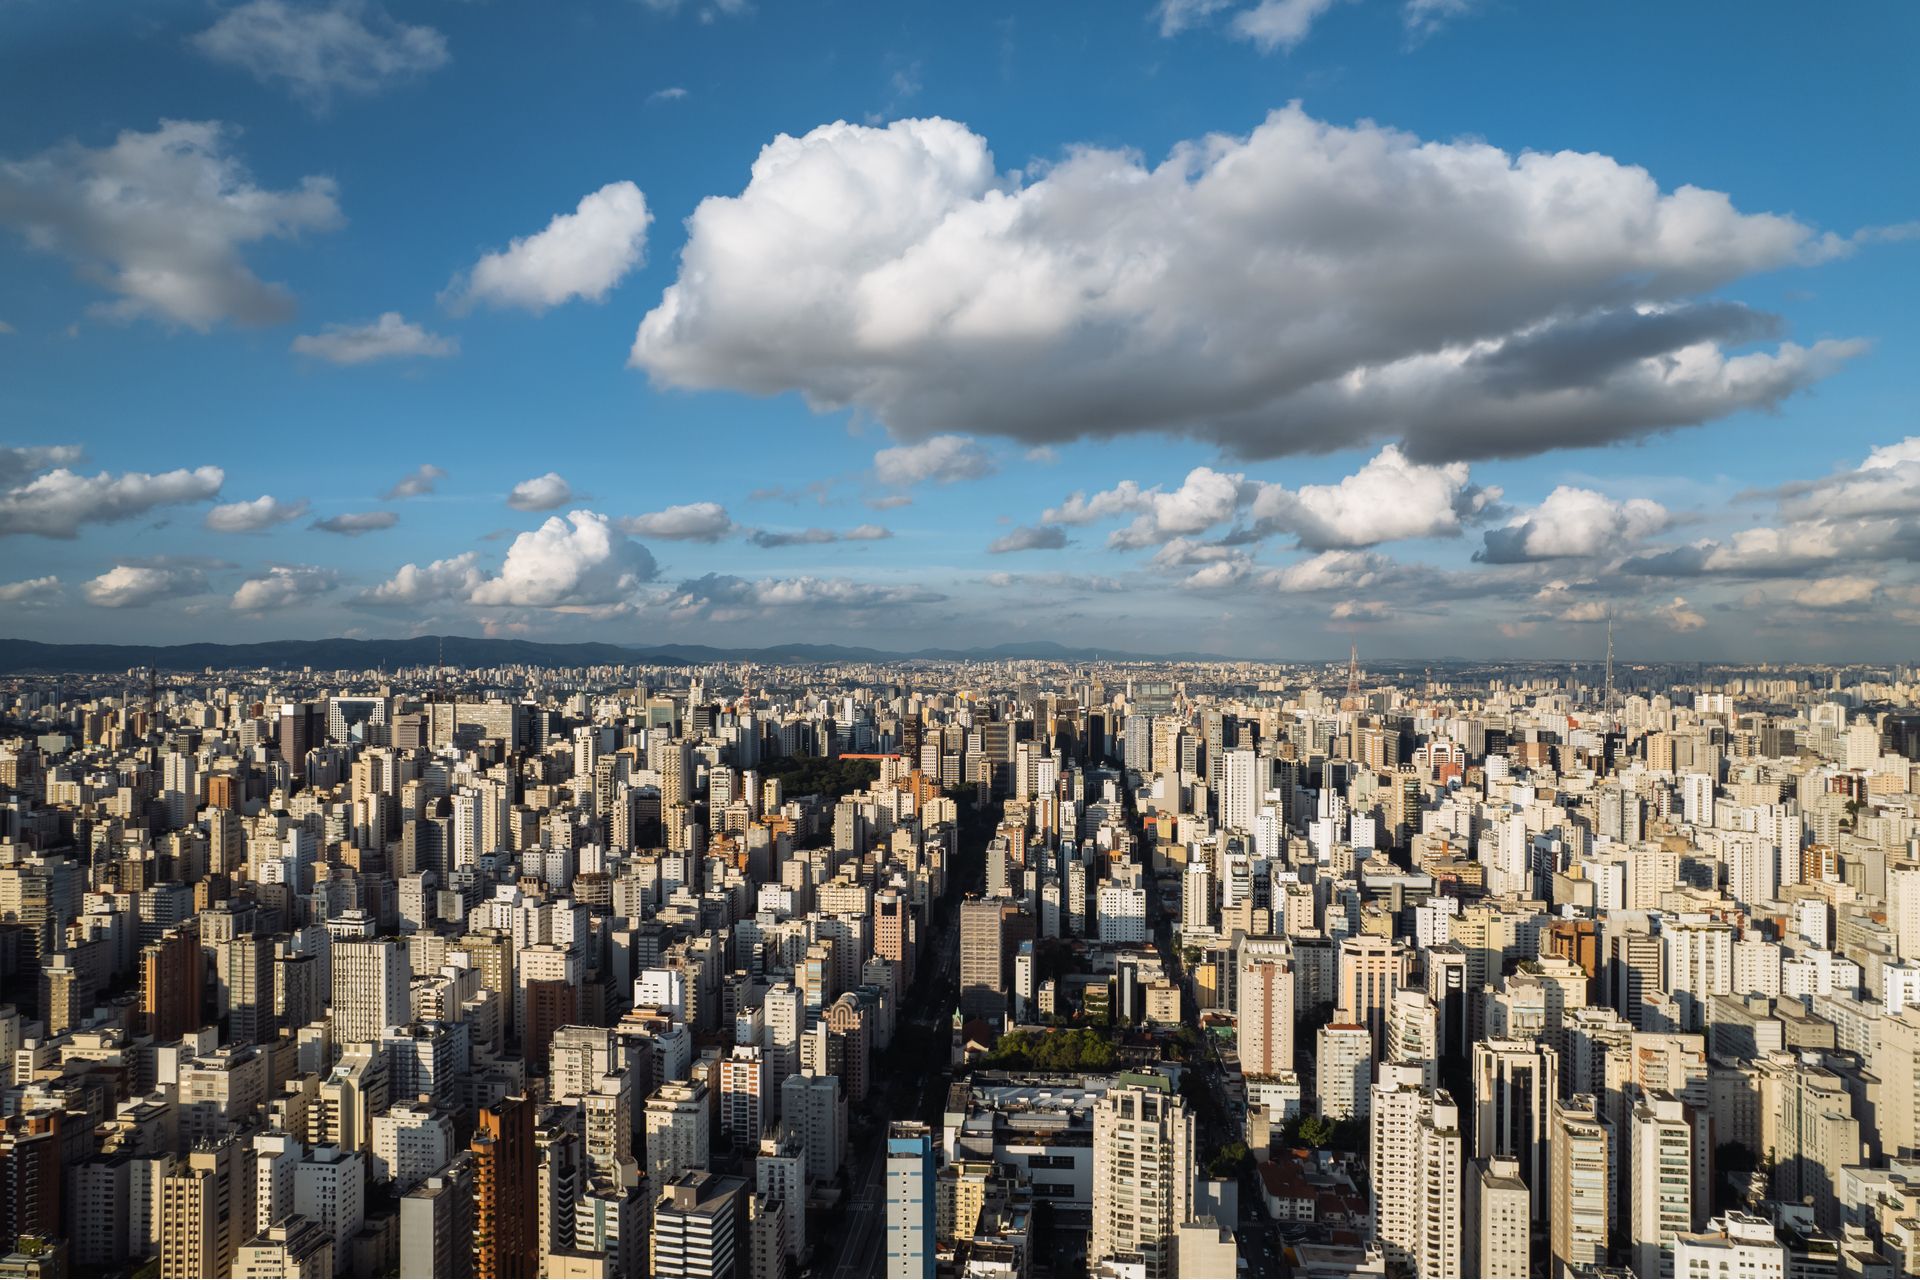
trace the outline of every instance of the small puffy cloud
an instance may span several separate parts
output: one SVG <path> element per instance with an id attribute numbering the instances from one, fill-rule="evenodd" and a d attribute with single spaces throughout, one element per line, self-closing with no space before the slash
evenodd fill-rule
<path id="1" fill-rule="evenodd" d="M 151 564 L 143 565 L 116 564 L 113 568 L 86 583 L 82 589 L 89 603 L 102 608 L 136 608 L 149 606 L 165 598 L 201 594 L 208 588 L 204 571 L 192 566 Z"/>
<path id="2" fill-rule="evenodd" d="M 1404 0 L 1402 7 L 1402 21 L 1407 31 L 1415 38 L 1422 38 L 1433 33 L 1452 20 L 1470 14 L 1481 0 Z"/>
<path id="3" fill-rule="evenodd" d="M 865 499 L 865 505 L 877 511 L 891 510 L 912 505 L 914 499 L 908 494 L 890 494 Z"/>
<path id="4" fill-rule="evenodd" d="M 369 0 L 335 0 L 321 4 L 298 4 L 283 0 L 251 0 L 225 12 L 211 27 L 194 37 L 194 46 L 211 59 L 244 70 L 263 83 L 281 85 L 315 111 L 325 111 L 335 94 L 369 96 L 399 81 L 436 70 L 450 60 L 444 36 L 430 26 L 402 24 Z"/>
<path id="5" fill-rule="evenodd" d="M 1471 485 L 1467 463 L 1425 465 L 1410 461 L 1398 447 L 1388 445 L 1354 474 L 1332 485 L 1306 485 L 1293 492 L 1280 486 L 1262 486 L 1250 507 L 1260 529 L 1294 534 L 1303 546 L 1317 550 L 1365 547 L 1396 540 L 1458 536 L 1464 523 L 1481 517 L 1499 499 L 1500 491 Z"/>
<path id="6" fill-rule="evenodd" d="M 1853 244 L 1781 215 L 1741 212 L 1727 196 L 1687 184 L 1665 192 L 1648 172 L 1597 153 L 1504 152 L 1479 140 L 1431 141 L 1374 124 L 1330 125 L 1293 106 L 1275 111 L 1249 133 L 1183 142 L 1156 165 L 1120 148 L 1079 146 L 1057 162 L 1003 170 L 981 137 L 954 120 L 900 120 L 878 129 L 840 122 L 767 143 L 739 194 L 707 198 L 691 215 L 678 278 L 638 327 L 629 360 L 659 384 L 769 394 L 797 390 L 813 407 L 871 414 L 905 441 L 984 429 L 1033 446 L 1152 430 L 1195 436 L 1249 459 L 1397 441 L 1416 463 L 1521 455 L 1628 440 L 1776 404 L 1833 372 L 1864 348 L 1852 341 L 1750 347 L 1777 322 L 1715 297 L 1745 277 L 1853 252 Z"/>
<path id="7" fill-rule="evenodd" d="M 564 517 L 552 516 L 537 529 L 519 534 L 512 543 L 500 574 L 480 582 L 469 595 L 473 604 L 552 608 L 586 607 L 620 603 L 631 599 L 658 571 L 653 554 L 618 531 L 605 515 L 578 509 Z"/>
<path id="8" fill-rule="evenodd" d="M 1261 579 L 1265 585 L 1286 593 L 1365 590 L 1380 585 L 1395 568 L 1392 562 L 1377 553 L 1334 549 L 1291 564 L 1268 571 Z"/>
<path id="9" fill-rule="evenodd" d="M 1842 574 L 1833 578 L 1822 578 L 1797 584 L 1789 590 L 1786 599 L 1804 608 L 1853 608 L 1870 602 L 1880 590 L 1880 583 L 1858 574 Z M 1765 604 L 1771 602 L 1763 595 L 1748 595 L 1746 604 Z"/>
<path id="10" fill-rule="evenodd" d="M 377 510 L 368 512 L 346 513 L 313 521 L 311 527 L 318 531 L 354 537 L 391 528 L 398 522 L 398 514 L 391 511 Z"/>
<path id="11" fill-rule="evenodd" d="M 1517 514 L 1506 527 L 1485 531 L 1483 550 L 1475 557 L 1488 563 L 1505 564 L 1564 558 L 1591 557 L 1614 552 L 1664 530 L 1671 522 L 1670 512 L 1659 503 L 1641 497 L 1619 501 L 1592 490 L 1563 485 L 1555 488 L 1537 508 Z"/>
<path id="12" fill-rule="evenodd" d="M 47 606 L 58 600 L 62 593 L 61 584 L 58 576 L 45 576 L 36 578 L 0 584 L 0 603 L 16 608 L 38 608 Z"/>
<path id="13" fill-rule="evenodd" d="M 225 475 L 219 467 L 207 466 L 155 474 L 137 473 L 82 475 L 60 467 L 0 493 L 0 534 L 34 534 L 50 538 L 74 538 L 82 525 L 116 522 L 138 517 L 158 507 L 202 501 L 217 496 Z"/>
<path id="14" fill-rule="evenodd" d="M 252 500 L 216 505 L 204 517 L 204 526 L 211 531 L 226 533 L 248 533 L 257 532 L 303 517 L 307 512 L 310 504 L 304 499 L 284 503 L 268 494 Z"/>
<path id="15" fill-rule="evenodd" d="M 1152 568 L 1164 571 L 1222 563 L 1234 563 L 1244 568 L 1251 567 L 1251 557 L 1246 551 L 1223 542 L 1206 542 L 1184 537 L 1172 538 L 1159 548 L 1149 562 Z"/>
<path id="16" fill-rule="evenodd" d="M 465 600 L 486 578 L 479 568 L 477 553 L 467 552 L 451 558 L 435 561 L 423 567 L 412 563 L 405 564 L 391 578 L 357 597 L 353 603 L 377 606 L 408 606 L 450 600 Z"/>
<path id="17" fill-rule="evenodd" d="M 1356 622 L 1382 621 L 1393 617 L 1393 608 L 1385 602 L 1374 600 L 1345 600 L 1336 604 L 1330 612 L 1330 618 L 1335 621 Z"/>
<path id="18" fill-rule="evenodd" d="M 246 579 L 232 596 L 231 605 L 236 611 L 252 613 L 297 606 L 334 590 L 339 586 L 340 576 L 335 570 L 303 565 L 273 565 L 264 574 Z"/>
<path id="19" fill-rule="evenodd" d="M 1796 604 L 1813 609 L 1836 609 L 1857 606 L 1871 601 L 1880 587 L 1874 579 L 1855 575 L 1832 577 L 1801 585 L 1792 592 L 1791 598 Z"/>
<path id="20" fill-rule="evenodd" d="M 880 484 L 897 487 L 908 487 L 927 482 L 947 484 L 991 475 L 996 469 L 992 458 L 971 438 L 955 434 L 942 434 L 917 443 L 880 449 L 874 456 L 874 474 Z"/>
<path id="21" fill-rule="evenodd" d="M 1232 518 L 1242 500 L 1244 480 L 1240 474 L 1223 474 L 1203 466 L 1192 469 L 1178 489 L 1167 493 L 1156 489 L 1140 492 L 1139 501 L 1142 512 L 1128 526 L 1109 535 L 1109 546 L 1118 549 L 1130 549 L 1153 545 L 1174 536 L 1196 534 Z M 1096 505 L 1103 495 L 1096 495 Z"/>
<path id="22" fill-rule="evenodd" d="M 85 459 L 84 447 L 73 445 L 56 446 L 0 446 L 0 487 L 10 487 L 44 471 L 57 467 L 69 466 Z"/>
<path id="23" fill-rule="evenodd" d="M 1158 0 L 1151 13 L 1163 37 L 1172 37 L 1202 22 L 1218 11 L 1231 7 L 1235 0 Z"/>
<path id="24" fill-rule="evenodd" d="M 632 535 L 672 540 L 716 542 L 730 535 L 736 526 L 723 505 L 713 502 L 698 502 L 671 506 L 660 511 L 623 518 L 616 523 L 620 531 Z"/>
<path id="25" fill-rule="evenodd" d="M 1289 52 L 1305 39 L 1318 20 L 1337 0 L 1258 0 L 1237 9 L 1238 0 L 1159 0 L 1152 12 L 1162 37 L 1170 37 L 1205 22 L 1221 11 L 1235 9 L 1225 28 L 1232 38 L 1254 44 L 1265 54 L 1280 49 Z"/>
<path id="26" fill-rule="evenodd" d="M 570 502 L 574 496 L 570 486 L 558 473 L 550 472 L 521 482 L 514 486 L 507 499 L 508 505 L 519 510 L 534 512 L 553 510 Z"/>
<path id="27" fill-rule="evenodd" d="M 998 554 L 1032 550 L 1057 550 L 1067 546 L 1068 539 L 1065 529 L 1056 526 L 1040 525 L 1016 527 L 992 542 L 988 548 L 989 553 Z"/>
<path id="28" fill-rule="evenodd" d="M 228 149 L 233 131 L 219 122 L 164 121 L 153 132 L 122 131 L 110 146 L 93 149 L 69 142 L 25 161 L 0 161 L 0 224 L 17 228 L 34 248 L 70 258 L 84 278 L 120 296 L 97 311 L 117 321 L 149 316 L 204 332 L 225 319 L 256 326 L 289 318 L 293 300 L 282 286 L 258 279 L 243 261 L 242 248 L 267 239 L 288 239 L 337 227 L 342 221 L 331 178 L 308 176 L 295 188 L 278 191 L 261 188 Z"/>
<path id="29" fill-rule="evenodd" d="M 299 335 L 290 343 L 293 352 L 345 366 L 381 360 L 418 357 L 433 358 L 449 357 L 458 353 L 458 343 L 453 339 L 433 334 L 406 320 L 397 312 L 385 312 L 372 322 L 357 324 L 328 324 L 319 334 Z"/>
<path id="30" fill-rule="evenodd" d="M 1050 508 L 1043 512 L 1042 521 L 1049 523 L 1083 525 L 1138 511 L 1148 504 L 1151 492 L 1132 480 L 1123 480 L 1112 489 L 1099 491 L 1089 496 L 1083 491 L 1077 491 L 1058 507 Z"/>
<path id="31" fill-rule="evenodd" d="M 1139 513 L 1128 526 L 1109 535 L 1109 546 L 1118 549 L 1132 549 L 1163 542 L 1176 536 L 1196 534 L 1232 518 L 1247 491 L 1242 475 L 1221 473 L 1204 466 L 1192 469 L 1178 489 L 1168 493 L 1157 486 L 1147 489 L 1130 480 L 1094 494 L 1074 493 L 1060 506 L 1047 509 L 1041 517 L 1044 524 L 1082 525 L 1130 513 Z"/>
<path id="32" fill-rule="evenodd" d="M 1334 5 L 1335 0 L 1260 0 L 1256 4 L 1237 13 L 1228 26 L 1234 37 L 1252 43 L 1264 53 L 1278 49 L 1290 51 L 1305 39 L 1315 22 Z"/>
<path id="33" fill-rule="evenodd" d="M 1704 616 L 1690 607 L 1685 597 L 1675 596 L 1671 602 L 1656 611 L 1656 618 L 1673 631 L 1681 633 L 1688 633 L 1702 629 L 1707 625 Z"/>
<path id="34" fill-rule="evenodd" d="M 702 23 L 710 23 L 720 16 L 739 16 L 752 12 L 752 0 L 642 0 L 646 8 L 658 14 L 671 15 L 679 13 L 683 8 L 690 9 Z"/>
<path id="35" fill-rule="evenodd" d="M 796 545 L 813 545 L 849 542 L 883 540 L 893 537 L 892 531 L 882 526 L 868 523 L 842 531 L 815 527 L 797 531 L 755 530 L 749 537 L 750 541 L 763 548 L 777 548 Z"/>
<path id="36" fill-rule="evenodd" d="M 438 481 L 448 475 L 445 470 L 433 464 L 423 464 L 396 483 L 381 495 L 384 500 L 396 500 L 420 496 L 434 492 Z"/>
<path id="37" fill-rule="evenodd" d="M 1181 589 L 1201 591 L 1217 589 L 1236 585 L 1245 579 L 1252 570 L 1251 561 L 1243 552 L 1207 563 L 1203 563 L 1179 582 Z"/>
<path id="38" fill-rule="evenodd" d="M 1609 602 L 1586 593 L 1597 590 L 1599 585 L 1592 579 L 1573 583 L 1557 579 L 1541 585 L 1530 598 L 1534 609 L 1528 620 L 1535 623 L 1546 621 L 1576 624 L 1607 622 L 1611 609 Z"/>
<path id="39" fill-rule="evenodd" d="M 679 86 L 668 86 L 654 91 L 648 95 L 647 102 L 652 103 L 670 102 L 684 100 L 689 96 L 689 92 L 686 88 Z"/>
<path id="40" fill-rule="evenodd" d="M 538 313 L 576 298 L 600 302 L 630 271 L 643 262 L 647 230 L 652 219 L 643 192 L 631 181 L 613 182 L 582 198 L 573 213 L 556 214 L 543 232 L 513 240 L 506 249 L 486 255 L 461 279 L 449 286 L 448 301 L 459 308 L 479 303 L 522 308 Z"/>

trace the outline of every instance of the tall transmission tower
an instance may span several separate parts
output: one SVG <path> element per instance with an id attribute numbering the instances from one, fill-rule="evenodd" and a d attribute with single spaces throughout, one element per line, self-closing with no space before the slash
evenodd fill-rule
<path id="1" fill-rule="evenodd" d="M 1357 662 L 1357 641 L 1350 648 L 1350 655 L 1347 679 L 1347 699 L 1357 701 L 1359 689 L 1359 670 Z"/>
<path id="2" fill-rule="evenodd" d="M 1605 670 L 1605 683 L 1603 699 L 1603 710 L 1610 723 L 1614 714 L 1615 687 L 1614 672 L 1613 609 L 1610 604 L 1608 611 L 1608 619 Z"/>
<path id="3" fill-rule="evenodd" d="M 153 735 L 157 722 L 158 684 L 157 666 L 151 664 L 146 667 L 142 699 L 142 741 Z"/>

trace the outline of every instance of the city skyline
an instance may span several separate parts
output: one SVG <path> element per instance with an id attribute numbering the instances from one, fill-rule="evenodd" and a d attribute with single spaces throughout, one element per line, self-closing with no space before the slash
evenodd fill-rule
<path id="1" fill-rule="evenodd" d="M 1484 3 L 1171 0 L 983 16 L 963 10 L 674 3 L 390 9 L 356 0 L 258 0 L 226 7 L 13 5 L 0 105 L 18 125 L 0 151 L 0 445 L 1 631 L 27 640 L 175 642 L 454 633 L 637 644 L 852 643 L 893 651 L 1031 642 L 1284 660 L 1344 654 L 1596 658 L 1611 608 L 1623 659 L 1895 661 L 1920 611 L 1920 428 L 1911 415 L 1919 176 L 1893 164 L 1920 92 L 1898 66 L 1920 17 L 1896 8 L 1854 27 L 1728 26 L 1711 13 L 1630 6 L 1583 12 Z"/>

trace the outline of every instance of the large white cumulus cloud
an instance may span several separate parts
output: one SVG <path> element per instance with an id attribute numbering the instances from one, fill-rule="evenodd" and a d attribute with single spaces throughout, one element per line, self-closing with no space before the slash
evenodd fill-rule
<path id="1" fill-rule="evenodd" d="M 1617 501 L 1590 489 L 1564 485 L 1556 487 L 1537 508 L 1516 515 L 1506 527 L 1486 531 L 1481 559 L 1493 563 L 1516 563 L 1538 560 L 1597 556 L 1635 543 L 1665 529 L 1671 521 L 1670 513 L 1660 503 L 1640 497 Z"/>
<path id="2" fill-rule="evenodd" d="M 620 533 L 604 515 L 579 509 L 564 517 L 551 517 L 537 529 L 516 536 L 499 575 L 483 581 L 472 589 L 470 598 L 473 604 L 536 607 L 594 606 L 624 602 L 657 573 L 657 565 L 649 550 Z"/>
<path id="3" fill-rule="evenodd" d="M 902 120 L 879 129 L 836 123 L 768 144 L 739 196 L 707 198 L 690 218 L 679 278 L 638 327 L 630 362 L 666 385 L 802 392 L 815 407 L 868 410 L 905 438 L 981 430 L 1035 442 L 1145 430 L 1187 430 L 1250 458 L 1399 438 L 1414 462 L 1511 455 L 1617 440 L 1772 404 L 1836 368 L 1858 345 L 1837 341 L 1729 352 L 1776 331 L 1772 318 L 1704 296 L 1750 273 L 1833 256 L 1845 245 L 1782 215 L 1740 213 L 1726 196 L 1686 185 L 1665 193 L 1647 172 L 1595 153 L 1508 153 L 1478 142 L 1435 143 L 1371 124 L 1333 127 L 1292 106 L 1273 113 L 1247 137 L 1216 135 L 1181 145 L 1154 167 L 1130 152 L 1085 147 L 1030 176 L 1001 172 L 984 139 L 948 119 Z"/>

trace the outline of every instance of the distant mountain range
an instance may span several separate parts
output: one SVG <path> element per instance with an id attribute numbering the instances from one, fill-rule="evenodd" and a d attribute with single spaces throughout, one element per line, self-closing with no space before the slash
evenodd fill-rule
<path id="1" fill-rule="evenodd" d="M 0 674 L 109 674 L 147 665 L 168 671 L 269 668 L 365 669 L 430 665 L 442 656 L 449 665 L 466 668 L 522 665 L 552 668 L 628 664 L 689 666 L 725 662 L 789 665 L 837 662 L 897 662 L 917 659 L 956 661 L 1048 660 L 1074 663 L 1092 661 L 1234 661 L 1218 654 L 1186 653 L 1154 655 L 1071 647 L 1048 641 L 1012 642 L 984 648 L 893 651 L 844 645 L 790 644 L 759 648 L 731 648 L 677 644 L 551 643 L 448 635 L 366 640 L 339 638 L 235 644 L 200 643 L 166 646 L 90 644 L 55 644 L 0 638 Z"/>

